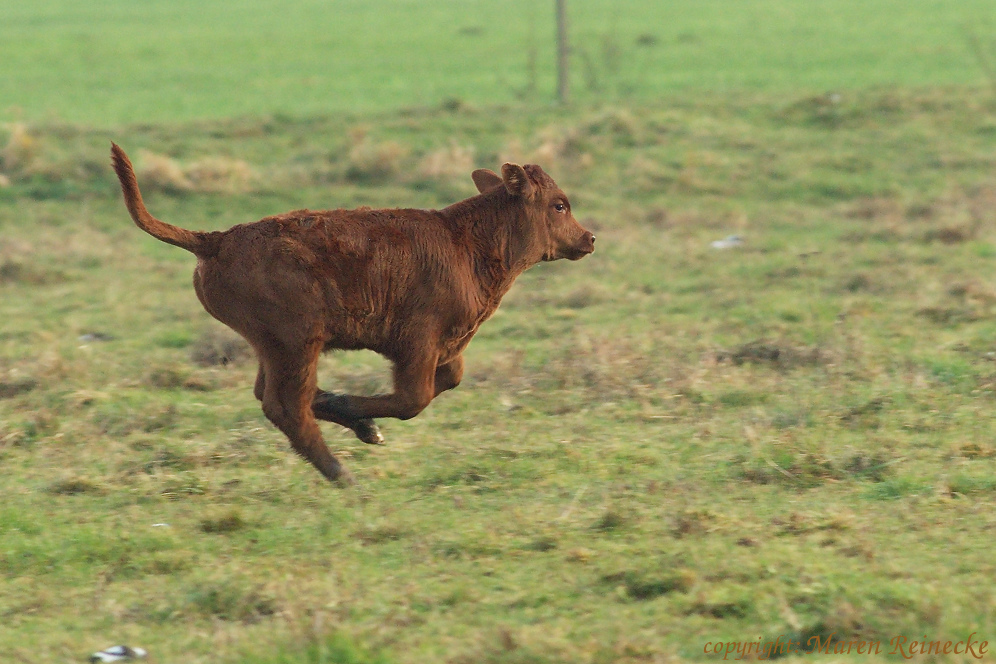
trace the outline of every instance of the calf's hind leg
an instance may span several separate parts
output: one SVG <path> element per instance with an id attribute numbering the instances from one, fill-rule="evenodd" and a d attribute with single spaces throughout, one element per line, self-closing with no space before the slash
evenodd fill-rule
<path id="1" fill-rule="evenodd" d="M 294 450 L 318 469 L 328 480 L 348 483 L 352 478 L 331 453 L 325 443 L 312 410 L 312 402 L 316 389 L 317 360 L 322 346 L 315 345 L 298 350 L 292 350 L 280 347 L 269 347 L 260 351 L 261 373 L 264 384 L 262 406 L 265 416 L 288 437 Z"/>

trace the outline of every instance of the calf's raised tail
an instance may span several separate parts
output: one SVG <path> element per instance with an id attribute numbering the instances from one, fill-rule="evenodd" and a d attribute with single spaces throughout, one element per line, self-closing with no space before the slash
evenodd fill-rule
<path id="1" fill-rule="evenodd" d="M 138 227 L 160 240 L 187 250 L 198 256 L 206 257 L 217 253 L 218 233 L 192 231 L 174 226 L 161 221 L 151 215 L 145 206 L 142 198 L 133 167 L 126 153 L 117 145 L 112 142 L 111 154 L 113 167 L 119 179 L 126 205 L 132 218 Z"/>

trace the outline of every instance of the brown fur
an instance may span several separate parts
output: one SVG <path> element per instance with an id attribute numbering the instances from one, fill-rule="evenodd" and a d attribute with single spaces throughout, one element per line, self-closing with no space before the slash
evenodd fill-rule
<path id="1" fill-rule="evenodd" d="M 594 251 L 594 236 L 575 221 L 566 195 L 539 166 L 504 164 L 501 176 L 485 169 L 471 174 L 480 194 L 440 210 L 372 209 L 290 212 L 218 232 L 188 231 L 157 220 L 145 208 L 130 160 L 118 146 L 112 144 L 112 160 L 131 216 L 139 227 L 162 241 L 190 250 L 198 258 L 193 280 L 196 294 L 207 311 L 247 339 L 258 353 L 259 369 L 254 390 L 268 419 L 287 435 L 294 449 L 331 480 L 343 479 L 345 471 L 325 445 L 315 418 L 350 427 L 363 442 L 382 443 L 374 418 L 414 418 L 436 395 L 459 384 L 463 371 L 462 353 L 482 322 L 492 315 L 517 275 L 542 260 L 579 259 Z M 337 395 L 317 389 L 316 368 L 320 352 L 333 349 L 372 349 L 394 362 L 394 393 L 374 396 Z"/>

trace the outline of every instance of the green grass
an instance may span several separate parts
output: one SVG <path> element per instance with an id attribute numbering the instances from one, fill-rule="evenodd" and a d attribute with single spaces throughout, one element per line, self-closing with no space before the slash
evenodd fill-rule
<path id="1" fill-rule="evenodd" d="M 453 36 L 490 45 L 459 53 L 442 37 L 417 57 L 382 48 L 392 35 L 416 41 L 429 24 L 349 2 L 276 11 L 261 5 L 224 18 L 225 6 L 200 7 L 195 23 L 181 4 L 69 9 L 57 3 L 12 9 L 0 28 L 1 67 L 23 83 L 45 68 L 54 85 L 17 88 L 26 123 L 0 129 L 0 134 L 0 395 L 0 652 L 15 661 L 77 661 L 115 642 L 144 647 L 157 662 L 609 663 L 703 660 L 706 642 L 825 636 L 868 640 L 993 638 L 996 609 L 991 533 L 996 502 L 996 280 L 996 103 L 958 35 L 966 22 L 983 30 L 987 5 L 771 2 L 666 4 L 679 20 L 653 22 L 636 12 L 599 24 L 596 3 L 574 3 L 578 32 L 631 44 L 644 32 L 661 38 L 645 52 L 686 64 L 621 73 L 614 88 L 588 91 L 579 72 L 577 104 L 558 110 L 536 96 L 510 102 L 526 80 L 522 55 L 500 79 L 501 40 L 526 43 L 528 5 L 499 25 L 485 5 L 458 7 L 473 19 L 445 23 Z M 598 234 L 598 251 L 582 262 L 543 264 L 525 274 L 468 349 L 466 381 L 410 422 L 383 421 L 387 447 L 366 447 L 331 425 L 325 436 L 361 484 L 336 490 L 295 456 L 252 399 L 253 358 L 200 308 L 190 284 L 191 256 L 140 233 L 127 218 L 106 156 L 111 138 L 130 151 L 152 213 L 185 227 L 215 229 L 303 206 L 439 206 L 473 193 L 469 171 L 509 159 L 542 163 L 568 192 L 580 221 Z M 324 34 L 318 13 L 340 11 L 341 33 L 370 49 L 347 78 L 334 76 L 301 107 L 281 106 L 308 75 L 305 29 Z M 340 353 L 322 360 L 321 385 L 371 393 L 389 385 L 386 364 L 368 353 Z M 104 49 L 118 48 L 179 72 L 143 80 L 142 64 L 112 65 Z M 52 113 L 53 98 L 73 99 L 89 76 L 107 78 L 108 90 Z M 425 79 L 420 92 L 402 76 L 393 93 L 377 85 L 395 75 L 392 57 Z M 67 36 L 114 25 L 78 59 Z M 397 12 L 452 13 L 455 4 L 397 4 Z M 747 240 L 738 250 L 714 250 L 709 242 L 736 233 Z M 65 66 L 58 75 L 35 56 L 46 49 Z M 281 34 L 294 49 L 284 52 L 258 35 Z M 737 62 L 719 44 L 748 49 Z M 225 93 L 226 75 L 246 94 Z M 198 74 L 198 56 L 218 65 Z M 474 103 L 441 105 L 451 95 Z"/>
<path id="2" fill-rule="evenodd" d="M 707 641 L 824 633 L 886 640 L 901 632 L 957 638 L 992 627 L 994 602 L 988 516 L 996 498 L 992 359 L 996 288 L 989 276 L 996 237 L 993 107 L 973 89 L 863 91 L 843 98 L 832 123 L 818 100 L 780 96 L 680 99 L 656 106 L 523 109 L 511 116 L 465 109 L 389 112 L 375 117 L 243 120 L 118 130 L 113 136 L 136 154 L 142 146 L 172 155 L 181 171 L 211 158 L 248 165 L 252 177 L 216 194 L 217 179 L 191 176 L 190 190 L 175 192 L 149 156 L 137 159 L 153 212 L 189 227 L 218 228 L 302 205 L 440 205 L 470 192 L 469 167 L 497 164 L 504 153 L 542 159 L 570 193 L 581 220 L 599 234 L 599 251 L 583 262 L 542 265 L 527 273 L 469 348 L 466 382 L 411 422 L 384 422 L 387 448 L 369 448 L 328 426 L 328 441 L 361 480 L 358 489 L 334 490 L 294 456 L 251 398 L 254 364 L 200 308 L 189 285 L 191 257 L 144 236 L 129 224 L 104 161 L 108 131 L 32 125 L 35 150 L 0 193 L 0 319 L 0 465 L 6 479 L 0 492 L 0 611 L 8 625 L 0 649 L 68 659 L 121 640 L 148 648 L 164 661 L 312 659 L 328 638 L 345 649 L 340 661 L 608 662 L 673 657 L 696 659 Z M 387 387 L 386 366 L 370 354 L 340 354 L 323 361 L 321 384 L 369 392 Z M 437 173 L 425 165 L 456 144 L 476 155 L 461 173 Z M 716 251 L 708 243 L 735 231 L 747 239 L 740 250 Z"/>
<path id="3" fill-rule="evenodd" d="M 137 4 L 120 0 L 85 4 L 41 0 L 5 7 L 0 32 L 0 119 L 70 122 L 99 126 L 275 114 L 295 116 L 364 112 L 456 101 L 473 104 L 550 101 L 554 85 L 553 3 L 435 0 L 428 2 L 299 1 L 289 4 L 268 0 L 205 2 L 154 0 Z M 992 58 L 996 11 L 988 0 L 837 0 L 828 3 L 793 0 L 692 0 L 627 2 L 624 6 L 608 0 L 577 0 L 569 3 L 574 48 L 573 87 L 577 100 L 608 99 L 654 101 L 662 95 L 693 95 L 702 91 L 804 91 L 819 93 L 879 86 L 921 86 L 986 83 L 969 34 L 975 34 L 985 54 Z"/>

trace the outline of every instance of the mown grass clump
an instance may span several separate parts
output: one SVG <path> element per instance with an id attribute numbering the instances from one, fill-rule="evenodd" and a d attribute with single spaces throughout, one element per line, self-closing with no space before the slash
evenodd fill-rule
<path id="1" fill-rule="evenodd" d="M 275 600 L 266 594 L 242 581 L 230 579 L 223 582 L 206 581 L 188 590 L 178 611 L 189 611 L 211 619 L 251 624 L 273 616 L 278 610 Z"/>
<path id="2" fill-rule="evenodd" d="M 214 534 L 226 534 L 236 532 L 245 529 L 248 525 L 238 510 L 229 510 L 229 511 L 213 516 L 203 518 L 200 522 L 200 530 L 205 533 Z"/>
<path id="3" fill-rule="evenodd" d="M 738 455 L 733 459 L 732 470 L 734 476 L 756 484 L 779 483 L 800 488 L 818 486 L 827 482 L 850 480 L 884 482 L 894 474 L 894 467 L 902 458 L 888 458 L 880 454 L 869 455 L 860 453 L 833 458 L 818 450 L 776 447 L 753 458 Z"/>
<path id="4" fill-rule="evenodd" d="M 83 494 L 100 495 L 105 493 L 105 489 L 91 480 L 79 477 L 71 477 L 56 482 L 47 488 L 49 492 L 56 495 L 76 495 Z"/>
<path id="5" fill-rule="evenodd" d="M 696 583 L 695 574 L 689 570 L 685 569 L 671 572 L 644 573 L 631 571 L 621 572 L 603 575 L 601 582 L 620 588 L 627 598 L 637 601 L 647 601 L 671 593 L 688 593 Z"/>
<path id="6" fill-rule="evenodd" d="M 406 534 L 403 528 L 390 524 L 366 524 L 355 532 L 355 537 L 361 541 L 364 545 L 371 545 L 394 541 L 402 539 Z"/>

